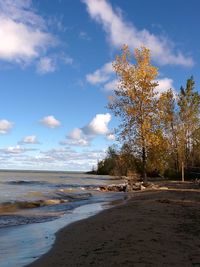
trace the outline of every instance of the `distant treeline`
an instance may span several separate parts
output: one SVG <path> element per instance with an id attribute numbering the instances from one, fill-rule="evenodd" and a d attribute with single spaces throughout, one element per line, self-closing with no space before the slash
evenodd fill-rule
<path id="1" fill-rule="evenodd" d="M 164 90 L 157 90 L 158 83 L 156 80 L 158 69 L 150 64 L 150 51 L 146 48 L 136 49 L 134 55 L 136 61 L 135 65 L 131 63 L 131 54 L 127 46 L 123 46 L 122 55 L 118 56 L 113 64 L 114 69 L 118 77 L 118 85 L 111 98 L 108 106 L 115 116 L 119 118 L 120 123 L 116 133 L 120 145 L 116 146 L 110 147 L 104 160 L 99 161 L 96 172 L 99 174 L 124 175 L 130 175 L 137 172 L 146 180 L 148 175 L 152 176 L 161 175 L 173 178 L 178 178 L 182 170 L 185 169 L 185 175 L 195 178 L 200 178 L 200 95 L 195 89 L 195 82 L 192 76 L 187 81 L 185 87 L 181 86 L 180 91 L 176 92 L 174 89 Z"/>

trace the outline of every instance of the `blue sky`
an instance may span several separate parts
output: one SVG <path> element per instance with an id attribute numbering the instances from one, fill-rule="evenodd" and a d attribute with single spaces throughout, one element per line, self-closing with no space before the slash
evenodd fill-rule
<path id="1" fill-rule="evenodd" d="M 144 45 L 151 49 L 153 64 L 159 68 L 159 86 L 158 90 L 163 91 L 171 87 L 176 93 L 192 74 L 196 82 L 196 91 L 200 85 L 200 35 L 198 31 L 200 2 L 196 0 L 170 0 L 166 1 L 152 0 L 60 0 L 0 0 L 0 74 L 1 93 L 0 116 L 0 169 L 81 170 L 88 170 L 104 157 L 107 147 L 115 142 L 113 131 L 118 122 L 106 107 L 108 99 L 116 85 L 116 78 L 112 68 L 112 62 L 124 43 L 128 44 L 132 52 L 137 47 Z"/>

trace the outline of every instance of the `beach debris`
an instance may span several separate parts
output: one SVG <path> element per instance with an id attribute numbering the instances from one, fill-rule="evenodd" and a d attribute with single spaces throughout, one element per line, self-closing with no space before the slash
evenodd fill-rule
<path id="1" fill-rule="evenodd" d="M 164 186 L 159 187 L 160 190 L 168 190 L 168 187 Z"/>
<path id="2" fill-rule="evenodd" d="M 146 188 L 145 186 L 141 185 L 140 189 L 143 190 L 147 189 Z"/>
<path id="3" fill-rule="evenodd" d="M 131 180 L 126 179 L 126 180 L 124 183 L 120 184 L 103 185 L 99 187 L 99 191 L 110 192 L 108 191 L 117 192 L 125 192 L 142 191 L 147 189 L 150 190 L 168 190 L 168 187 L 164 186 L 160 186 L 156 184 L 148 182 L 149 183 L 144 183 L 143 181 L 137 182 L 133 180 L 129 179 Z"/>
<path id="4" fill-rule="evenodd" d="M 109 191 L 120 192 L 125 192 L 127 187 L 127 183 L 122 183 L 124 184 L 120 184 L 116 185 L 117 184 L 111 185 L 113 184 L 109 185 L 103 185 L 99 187 L 100 192 L 101 191 L 105 191 L 105 192 Z"/>

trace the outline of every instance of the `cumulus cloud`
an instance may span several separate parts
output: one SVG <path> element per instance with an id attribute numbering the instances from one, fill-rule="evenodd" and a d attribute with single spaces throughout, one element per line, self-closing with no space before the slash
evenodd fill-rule
<path id="1" fill-rule="evenodd" d="M 108 82 L 104 84 L 104 89 L 107 91 L 112 91 L 117 89 L 118 87 L 119 81 L 117 79 L 113 79 Z"/>
<path id="2" fill-rule="evenodd" d="M 80 139 L 82 135 L 82 130 L 78 128 L 74 128 L 76 129 L 72 129 L 74 130 L 70 132 L 69 137 L 69 138 L 74 139 Z"/>
<path id="3" fill-rule="evenodd" d="M 121 12 L 114 10 L 107 0 L 81 0 L 86 4 L 88 12 L 92 19 L 101 24 L 108 37 L 110 44 L 118 48 L 124 44 L 128 44 L 131 49 L 144 45 L 151 49 L 152 55 L 154 60 L 160 64 L 165 65 L 169 64 L 186 66 L 188 67 L 193 66 L 194 63 L 192 58 L 183 54 L 183 53 L 179 51 L 175 51 L 173 42 L 167 38 L 162 36 L 157 36 L 146 29 L 140 30 L 136 28 L 136 26 L 126 21 L 122 16 Z"/>
<path id="4" fill-rule="evenodd" d="M 44 19 L 33 9 L 31 0 L 19 0 L 15 1 L 7 0 L 0 0 L 0 40 L 1 38 L 0 47 L 0 59 L 11 62 L 16 62 L 21 64 L 25 64 L 30 63 L 33 59 L 38 58 L 42 54 L 51 46 L 54 46 L 58 43 L 55 37 L 47 31 L 47 26 Z"/>
<path id="5" fill-rule="evenodd" d="M 89 124 L 82 128 L 83 133 L 86 135 L 104 135 L 108 133 L 109 131 L 108 127 L 108 123 L 109 123 L 111 119 L 111 115 L 108 113 L 104 114 L 97 114 L 92 120 Z"/>
<path id="6" fill-rule="evenodd" d="M 119 85 L 119 80 L 115 79 L 113 74 L 114 74 L 113 70 L 112 69 L 112 64 L 113 63 L 109 62 L 104 65 L 103 66 L 102 68 L 98 69 L 92 73 L 87 75 L 86 78 L 89 83 L 97 85 L 102 85 L 103 89 L 106 91 L 113 91 L 117 89 Z M 175 95 L 176 95 L 176 91 L 173 85 L 173 80 L 170 78 L 165 77 L 163 78 L 157 79 L 158 85 L 155 91 L 159 94 L 166 91 L 171 88 L 174 94 Z"/>
<path id="7" fill-rule="evenodd" d="M 111 115 L 108 113 L 104 114 L 96 114 L 95 116 L 88 124 L 81 128 L 76 128 L 71 131 L 67 136 L 67 139 L 61 142 L 59 143 L 63 145 L 83 146 L 89 146 L 91 141 L 98 135 L 109 135 L 110 133 L 108 126 L 109 123 L 111 119 Z"/>
<path id="8" fill-rule="evenodd" d="M 72 130 L 67 137 L 68 137 L 64 144 L 72 145 L 77 146 L 87 146 L 89 145 L 89 141 L 90 141 L 88 137 L 86 136 L 85 135 L 82 129 L 78 128 L 76 128 Z"/>
<path id="9" fill-rule="evenodd" d="M 67 135 L 67 139 L 63 141 L 60 142 L 61 145 L 80 146 L 88 146 L 90 145 L 91 137 L 87 135 L 86 136 L 81 128 L 76 128 L 74 129 Z"/>
<path id="10" fill-rule="evenodd" d="M 103 85 L 103 88 L 107 91 L 111 91 L 115 89 L 117 89 L 118 84 L 118 80 L 116 78 L 112 78 L 114 77 L 114 70 L 112 64 L 112 62 L 108 62 L 105 64 L 100 68 L 96 70 L 92 73 L 87 74 L 86 77 L 87 82 L 93 85 Z"/>
<path id="11" fill-rule="evenodd" d="M 55 118 L 54 116 L 50 115 L 51 116 L 47 116 L 40 120 L 41 123 L 46 126 L 50 128 L 55 128 L 60 126 L 61 125 L 60 121 Z"/>
<path id="12" fill-rule="evenodd" d="M 38 144 L 39 142 L 36 135 L 29 135 L 31 136 L 27 136 L 22 139 L 23 140 L 18 143 L 22 144 Z"/>
<path id="13" fill-rule="evenodd" d="M 159 94 L 164 92 L 170 89 L 173 89 L 171 90 L 175 93 L 173 94 L 176 94 L 176 91 L 173 85 L 173 80 L 169 78 L 164 78 L 162 79 L 158 79 L 157 82 L 158 82 L 158 86 L 156 88 L 156 92 Z"/>
<path id="14" fill-rule="evenodd" d="M 13 126 L 13 123 L 7 120 L 3 119 L 1 120 L 0 121 L 0 134 L 5 134 L 9 132 Z"/>
<path id="15" fill-rule="evenodd" d="M 105 82 L 108 80 L 109 80 L 111 73 L 113 73 L 113 71 L 112 62 L 108 62 L 99 69 L 98 69 L 94 72 L 87 75 L 86 74 L 86 79 L 89 83 L 93 84 L 97 84 Z"/>

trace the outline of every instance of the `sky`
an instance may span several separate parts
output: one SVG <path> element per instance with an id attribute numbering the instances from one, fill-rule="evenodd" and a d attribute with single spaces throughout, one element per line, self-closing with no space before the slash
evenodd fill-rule
<path id="1" fill-rule="evenodd" d="M 200 24 L 200 0 L 170 0 L 166 1 L 154 0 L 28 0 L 0 0 L 0 86 L 1 90 L 0 105 L 0 169 L 52 170 L 71 171 L 87 171 L 105 156 L 106 149 L 116 142 L 115 129 L 119 122 L 107 107 L 108 99 L 116 87 L 117 79 L 112 67 L 112 62 L 119 53 L 123 44 L 127 44 L 132 52 L 138 47 L 145 46 L 151 50 L 152 64 L 159 68 L 158 83 L 158 90 L 162 92 L 170 88 L 176 93 L 192 74 L 196 83 L 196 91 L 200 89 L 200 34 L 198 29 Z"/>

